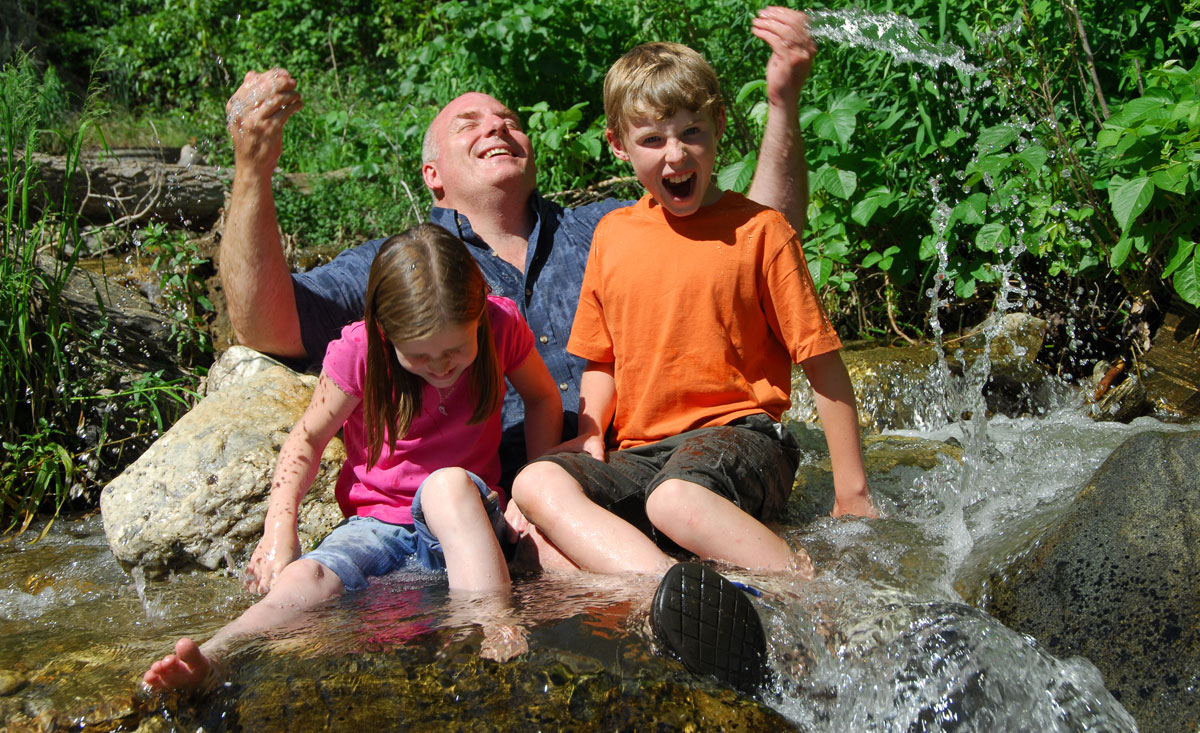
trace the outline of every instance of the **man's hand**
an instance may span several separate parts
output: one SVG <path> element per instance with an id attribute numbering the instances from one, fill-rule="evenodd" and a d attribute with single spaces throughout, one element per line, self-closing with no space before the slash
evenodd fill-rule
<path id="1" fill-rule="evenodd" d="M 773 52 L 767 64 L 766 75 L 768 99 L 772 104 L 786 105 L 792 110 L 808 77 L 817 48 L 808 30 L 808 16 L 802 12 L 783 7 L 771 6 L 761 9 L 751 25 L 753 34 L 768 43 Z"/>
<path id="2" fill-rule="evenodd" d="M 301 96 L 296 91 L 297 82 L 285 69 L 276 68 L 262 73 L 247 71 L 242 84 L 226 103 L 227 126 L 233 141 L 236 167 L 250 166 L 269 171 L 274 169 L 282 152 L 282 131 L 284 123 L 303 106 Z"/>

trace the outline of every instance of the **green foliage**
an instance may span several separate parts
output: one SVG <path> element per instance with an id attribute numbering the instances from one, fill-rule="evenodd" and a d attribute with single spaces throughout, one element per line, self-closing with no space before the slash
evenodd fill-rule
<path id="1" fill-rule="evenodd" d="M 1147 71 L 1145 94 L 1118 107 L 1105 122 L 1097 140 L 1096 155 L 1099 175 L 1097 185 L 1107 189 L 1107 199 L 1120 236 L 1109 254 L 1109 265 L 1118 271 L 1140 271 L 1170 279 L 1176 292 L 1191 305 L 1200 305 L 1200 262 L 1195 251 L 1200 225 L 1200 63 L 1188 70 L 1172 63 Z"/>
<path id="2" fill-rule="evenodd" d="M 114 348 L 107 323 L 85 332 L 64 308 L 61 296 L 81 253 L 76 215 L 65 202 L 54 202 L 38 217 L 30 208 L 41 187 L 32 155 L 50 135 L 41 125 L 51 118 L 39 111 L 59 87 L 56 76 L 39 76 L 27 57 L 0 69 L 0 134 L 3 138 L 3 238 L 0 242 L 0 382 L 6 385 L 0 396 L 0 526 L 4 532 L 26 528 L 38 510 L 58 511 L 66 502 L 91 496 L 121 465 L 126 449 L 139 449 L 180 412 L 173 406 L 190 400 L 185 386 L 179 383 L 167 387 L 144 375 L 115 390 L 109 382 L 117 378 L 111 357 Z M 87 106 L 77 121 L 56 143 L 65 151 L 67 172 L 77 169 L 82 142 L 95 122 Z M 120 416 L 119 424 L 112 424 L 112 415 Z"/>
<path id="3" fill-rule="evenodd" d="M 213 306 L 207 296 L 205 283 L 199 268 L 208 264 L 208 260 L 200 255 L 194 242 L 189 241 L 184 232 L 169 232 L 164 224 L 157 221 L 135 234 L 139 256 L 144 255 L 152 258 L 149 269 L 158 275 L 156 305 L 171 319 L 171 338 L 182 361 L 190 364 L 198 356 L 212 351 L 203 315 L 213 311 Z"/>

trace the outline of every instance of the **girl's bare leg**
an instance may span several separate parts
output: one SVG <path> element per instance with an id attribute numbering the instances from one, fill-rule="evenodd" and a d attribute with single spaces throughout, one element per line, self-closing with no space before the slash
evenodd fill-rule
<path id="1" fill-rule="evenodd" d="M 227 653 L 230 643 L 238 637 L 253 635 L 284 625 L 305 611 L 340 595 L 344 589 L 339 577 L 316 561 L 301 559 L 288 565 L 280 575 L 269 593 L 235 620 L 218 631 L 210 640 L 198 647 L 191 639 L 183 638 L 175 644 L 175 652 L 152 664 L 143 677 L 143 683 L 150 689 L 158 690 L 202 688 L 216 681 L 222 674 L 221 658 Z"/>
<path id="2" fill-rule="evenodd" d="M 425 521 L 431 531 L 440 541 L 447 568 L 449 587 L 454 590 L 479 591 L 491 591 L 510 587 L 511 582 L 506 561 L 492 526 L 478 488 L 466 471 L 460 468 L 447 468 L 436 471 L 427 478 L 422 489 L 421 507 Z"/>

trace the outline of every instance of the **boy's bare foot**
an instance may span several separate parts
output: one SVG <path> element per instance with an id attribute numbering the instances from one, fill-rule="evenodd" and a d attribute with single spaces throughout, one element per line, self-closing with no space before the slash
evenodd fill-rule
<path id="1" fill-rule="evenodd" d="M 182 638 L 175 644 L 175 652 L 152 664 L 149 670 L 143 675 L 143 685 L 148 689 L 154 691 L 183 690 L 201 690 L 209 688 L 217 682 L 219 665 L 216 661 L 205 656 L 195 642 L 187 638 Z"/>

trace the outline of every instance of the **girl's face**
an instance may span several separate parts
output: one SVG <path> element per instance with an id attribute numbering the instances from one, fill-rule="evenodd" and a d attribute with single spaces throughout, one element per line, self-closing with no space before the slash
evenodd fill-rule
<path id="1" fill-rule="evenodd" d="M 427 338 L 393 343 L 400 365 L 406 370 L 422 378 L 436 388 L 444 389 L 454 385 L 465 370 L 475 361 L 478 349 L 477 342 L 478 320 L 459 326 L 446 327 Z"/>

